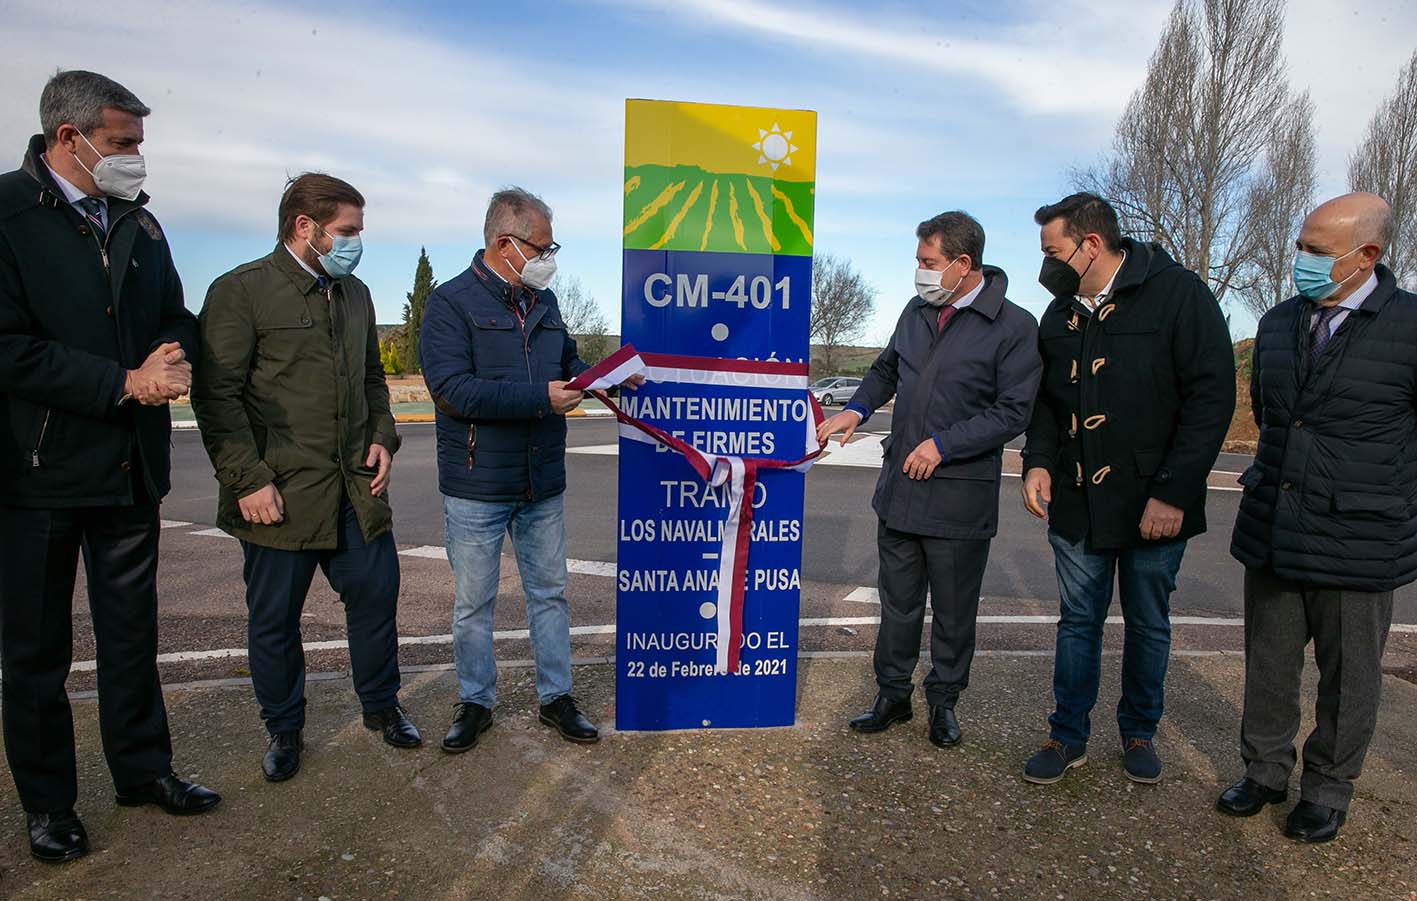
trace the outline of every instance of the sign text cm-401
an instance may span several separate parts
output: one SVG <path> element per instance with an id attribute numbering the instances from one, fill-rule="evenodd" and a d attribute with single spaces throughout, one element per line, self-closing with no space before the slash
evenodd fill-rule
<path id="1" fill-rule="evenodd" d="M 662 271 L 646 275 L 643 285 L 643 296 L 646 303 L 655 308 L 663 308 L 671 305 L 690 308 L 707 308 L 710 301 L 734 305 L 741 310 L 749 307 L 760 310 L 765 310 L 775 305 L 784 310 L 792 309 L 793 280 L 790 274 L 784 275 L 775 282 L 767 275 L 735 275 L 726 286 L 713 284 L 709 273 L 677 273 L 675 277 Z"/>

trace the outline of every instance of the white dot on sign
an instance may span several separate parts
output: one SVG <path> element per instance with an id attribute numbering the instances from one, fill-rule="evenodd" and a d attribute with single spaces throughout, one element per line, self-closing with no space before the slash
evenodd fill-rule
<path id="1" fill-rule="evenodd" d="M 713 619 L 717 611 L 716 605 L 712 602 L 705 602 L 699 607 L 699 612 L 702 618 L 706 619 Z"/>
<path id="2" fill-rule="evenodd" d="M 773 133 L 764 137 L 761 144 L 761 154 L 770 160 L 779 161 L 787 157 L 789 152 L 789 144 L 782 134 Z"/>
<path id="3" fill-rule="evenodd" d="M 718 341 L 722 341 L 726 340 L 729 334 L 729 330 L 726 324 L 722 323 L 717 323 L 712 327 L 711 332 L 712 337 Z"/>

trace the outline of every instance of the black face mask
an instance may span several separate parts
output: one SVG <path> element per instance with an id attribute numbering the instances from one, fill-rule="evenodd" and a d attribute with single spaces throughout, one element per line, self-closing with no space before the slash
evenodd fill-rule
<path id="1" fill-rule="evenodd" d="M 1049 256 L 1043 260 L 1038 280 L 1041 285 L 1055 297 L 1067 297 L 1076 296 L 1079 289 L 1082 276 L 1087 270 L 1081 275 L 1069 265 L 1070 261 L 1083 246 L 1080 242 L 1066 261 Z M 1090 269 L 1091 260 L 1087 267 Z"/>

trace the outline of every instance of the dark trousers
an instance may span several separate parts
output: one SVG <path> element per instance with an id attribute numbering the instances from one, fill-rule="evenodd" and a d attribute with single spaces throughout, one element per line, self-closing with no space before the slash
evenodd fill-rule
<path id="1" fill-rule="evenodd" d="M 1152 740 L 1164 711 L 1164 690 L 1171 640 L 1169 601 L 1187 544 L 1184 539 L 1117 550 L 1093 550 L 1085 539 L 1075 542 L 1050 529 L 1049 540 L 1055 555 L 1055 567 L 1060 593 L 1060 617 L 1056 635 L 1054 681 L 1055 711 L 1049 718 L 1051 738 L 1070 747 L 1084 747 L 1090 736 L 1090 716 L 1099 692 L 1103 635 L 1116 581 L 1125 627 L 1122 666 L 1122 690 L 1116 713 L 1122 742 L 1135 738 Z"/>
<path id="2" fill-rule="evenodd" d="M 267 730 L 273 735 L 304 728 L 305 664 L 301 632 L 301 614 L 316 568 L 320 568 L 344 605 L 354 686 L 366 713 L 394 707 L 400 686 L 397 652 L 396 606 L 401 578 L 393 534 L 386 533 L 372 543 L 365 543 L 354 509 L 346 500 L 341 506 L 338 544 L 335 550 L 291 551 L 242 542 L 248 611 L 248 649 L 253 686 Z"/>
<path id="3" fill-rule="evenodd" d="M 77 509 L 33 510 L 0 507 L 0 645 L 3 649 L 3 729 L 7 759 L 24 809 L 33 813 L 55 812 L 73 808 L 77 796 L 76 759 L 71 711 L 65 686 L 72 659 L 72 606 L 78 560 L 82 552 L 96 645 L 100 735 L 114 785 L 127 789 L 170 773 L 172 753 L 168 723 L 157 670 L 157 612 L 156 581 L 160 524 L 157 504 L 147 503 L 138 506 Z"/>
<path id="4" fill-rule="evenodd" d="M 990 539 L 970 540 L 935 538 L 893 530 L 881 521 L 878 526 L 879 580 L 881 619 L 874 652 L 874 669 L 881 695 L 898 700 L 911 695 L 913 674 L 920 657 L 920 641 L 928 587 L 933 619 L 930 644 L 932 667 L 922 683 L 929 705 L 953 707 L 967 684 L 975 646 L 976 624 L 982 581 L 988 557 Z"/>
<path id="5" fill-rule="evenodd" d="M 1285 789 L 1296 762 L 1294 739 L 1300 725 L 1300 682 L 1306 647 L 1312 638 L 1319 672 L 1316 725 L 1303 746 L 1302 799 L 1346 811 L 1376 725 L 1382 681 L 1382 659 L 1392 617 L 1392 592 L 1377 593 L 1307 588 L 1280 578 L 1269 568 L 1246 570 L 1244 588 L 1246 673 L 1240 749 L 1250 778 L 1272 789 Z"/>

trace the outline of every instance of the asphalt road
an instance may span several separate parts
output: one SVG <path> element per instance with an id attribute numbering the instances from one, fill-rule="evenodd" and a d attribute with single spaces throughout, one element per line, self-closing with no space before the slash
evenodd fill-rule
<path id="1" fill-rule="evenodd" d="M 874 586 L 876 581 L 875 517 L 869 505 L 877 474 L 876 469 L 819 465 L 808 476 L 802 574 L 803 580 L 843 586 Z M 1001 495 L 999 536 L 994 540 L 983 588 L 984 597 L 1056 604 L 1057 588 L 1044 525 L 1022 509 L 1017 478 L 1004 478 Z M 1240 493 L 1212 488 L 1208 503 L 1209 532 L 1189 542 L 1172 608 L 1184 613 L 1239 615 L 1242 609 L 1242 569 L 1227 553 Z M 617 531 L 607 513 L 617 508 L 618 461 L 615 456 L 570 453 L 568 457 L 569 487 L 567 495 L 568 555 L 574 559 L 614 562 Z M 434 427 L 430 424 L 402 424 L 403 448 L 397 456 L 391 496 L 395 513 L 395 533 L 399 546 L 442 546 L 442 511 L 433 456 Z M 208 525 L 214 520 L 216 485 L 196 431 L 174 433 L 173 490 L 164 507 L 163 517 Z M 570 445 L 574 448 L 615 444 L 617 438 L 612 419 L 585 417 L 570 420 Z M 1417 592 L 1410 587 L 1398 593 L 1396 621 L 1417 623 Z M 1249 462 L 1247 457 L 1223 454 L 1215 469 L 1238 474 Z M 866 425 L 869 432 L 889 430 L 889 414 L 878 414 Z"/>

